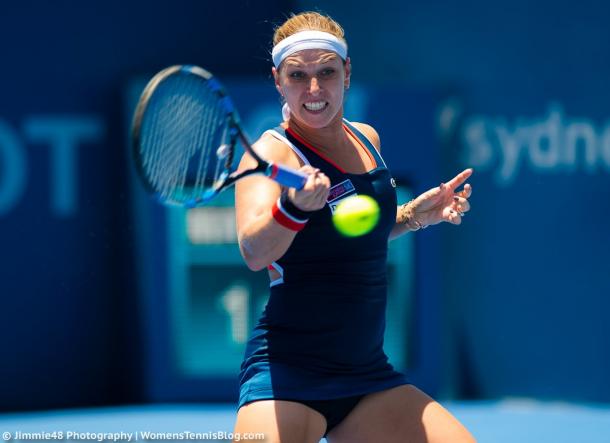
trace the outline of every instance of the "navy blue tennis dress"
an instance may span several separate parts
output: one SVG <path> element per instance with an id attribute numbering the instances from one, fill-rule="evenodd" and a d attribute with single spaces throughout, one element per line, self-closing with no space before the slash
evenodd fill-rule
<path id="1" fill-rule="evenodd" d="M 388 238 L 396 219 L 397 198 L 391 175 L 374 146 L 350 122 L 344 121 L 344 128 L 359 140 L 377 165 L 373 170 L 363 174 L 347 174 L 289 129 L 277 128 L 268 132 L 290 146 L 303 162 L 319 169 L 330 178 L 331 184 L 327 205 L 312 214 L 304 229 L 298 232 L 287 252 L 271 266 L 282 276 L 271 283 L 270 296 L 263 312 L 249 339 L 240 373 L 240 392 L 239 407 L 249 402 L 267 399 L 292 400 L 311 405 L 318 401 L 337 399 L 353 399 L 351 407 L 365 394 L 409 383 L 404 375 L 394 370 L 383 350 L 387 286 L 386 269 Z M 369 234 L 354 238 L 342 237 L 333 226 L 331 218 L 333 210 L 342 199 L 355 194 L 372 196 L 380 206 L 380 221 Z M 329 430 L 334 424 L 325 413 Z"/>

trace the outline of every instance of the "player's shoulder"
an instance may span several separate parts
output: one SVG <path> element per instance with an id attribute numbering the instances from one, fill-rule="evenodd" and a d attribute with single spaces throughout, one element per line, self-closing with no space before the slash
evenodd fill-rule
<path id="1" fill-rule="evenodd" d="M 350 122 L 353 126 L 357 128 L 374 146 L 379 152 L 381 148 L 380 138 L 378 132 L 371 126 L 367 124 L 359 122 Z"/>
<path id="2" fill-rule="evenodd" d="M 267 130 L 252 146 L 255 151 L 258 155 L 266 160 L 278 163 L 292 166 L 296 168 L 300 167 L 299 160 L 291 148 L 283 141 Z"/>

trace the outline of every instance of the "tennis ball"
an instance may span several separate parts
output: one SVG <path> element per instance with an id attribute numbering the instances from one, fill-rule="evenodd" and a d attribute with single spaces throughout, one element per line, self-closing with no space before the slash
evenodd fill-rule
<path id="1" fill-rule="evenodd" d="M 355 237 L 363 235 L 371 231 L 376 225 L 378 221 L 380 213 L 379 205 L 372 197 L 365 195 L 356 195 L 347 198 L 339 203 L 335 210 L 332 218 L 335 228 L 343 235 L 349 237 Z"/>

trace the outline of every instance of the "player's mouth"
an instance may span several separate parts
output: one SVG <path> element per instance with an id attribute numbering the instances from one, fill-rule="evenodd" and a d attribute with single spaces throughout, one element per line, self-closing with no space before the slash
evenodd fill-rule
<path id="1" fill-rule="evenodd" d="M 322 112 L 328 107 L 329 103 L 325 101 L 317 101 L 315 102 L 308 102 L 303 104 L 303 107 L 308 111 L 312 113 L 320 113 Z"/>

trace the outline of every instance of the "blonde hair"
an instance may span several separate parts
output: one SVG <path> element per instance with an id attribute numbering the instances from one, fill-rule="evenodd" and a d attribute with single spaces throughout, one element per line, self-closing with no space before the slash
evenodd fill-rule
<path id="1" fill-rule="evenodd" d="M 330 17 L 319 13 L 310 11 L 297 14 L 292 13 L 290 17 L 282 24 L 275 29 L 273 40 L 274 46 L 284 39 L 298 32 L 311 30 L 327 32 L 346 42 L 343 28 L 334 20 Z"/>

